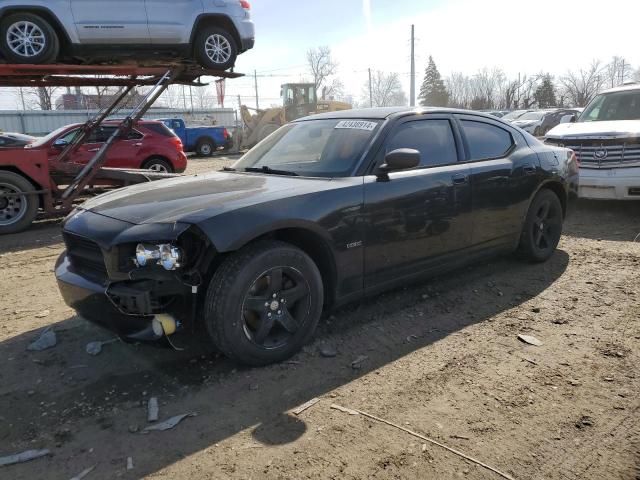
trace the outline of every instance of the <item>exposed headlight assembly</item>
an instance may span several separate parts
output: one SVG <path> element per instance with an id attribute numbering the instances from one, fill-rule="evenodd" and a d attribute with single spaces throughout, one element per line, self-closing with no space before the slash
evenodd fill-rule
<path id="1" fill-rule="evenodd" d="M 183 253 L 181 249 L 171 244 L 161 244 L 157 245 L 149 244 L 138 244 L 136 250 L 135 263 L 140 267 L 150 266 L 155 264 L 162 266 L 165 270 L 172 271 L 179 269 L 183 258 Z"/>

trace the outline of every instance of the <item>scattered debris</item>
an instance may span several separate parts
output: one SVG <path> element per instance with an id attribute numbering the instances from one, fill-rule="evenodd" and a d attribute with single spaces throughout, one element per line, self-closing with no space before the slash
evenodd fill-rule
<path id="1" fill-rule="evenodd" d="M 49 310 L 45 310 L 35 315 L 35 318 L 45 318 L 50 315 L 50 311 Z"/>
<path id="2" fill-rule="evenodd" d="M 519 340 L 530 345 L 537 346 L 542 346 L 544 342 L 542 342 L 535 337 L 529 335 L 525 335 L 521 334 L 517 336 Z"/>
<path id="3" fill-rule="evenodd" d="M 470 440 L 470 437 L 465 436 L 461 435 L 452 435 L 449 437 L 455 439 Z"/>
<path id="4" fill-rule="evenodd" d="M 129 432 L 132 433 L 137 433 L 139 430 L 139 426 L 137 425 L 130 425 L 128 428 Z"/>
<path id="5" fill-rule="evenodd" d="M 579 386 L 582 384 L 578 381 L 572 379 L 567 382 L 572 386 Z"/>
<path id="6" fill-rule="evenodd" d="M 534 365 L 538 365 L 536 361 L 532 359 L 526 357 L 522 357 L 522 360 L 532 364 Z"/>
<path id="7" fill-rule="evenodd" d="M 540 313 L 541 311 L 542 310 L 538 307 L 534 307 L 530 310 L 534 313 Z"/>
<path id="8" fill-rule="evenodd" d="M 151 397 L 148 402 L 148 422 L 154 422 L 158 421 L 159 415 L 159 410 L 158 401 L 157 397 Z"/>
<path id="9" fill-rule="evenodd" d="M 368 356 L 364 355 L 361 355 L 355 360 L 351 363 L 351 367 L 354 369 L 360 369 L 362 365 L 363 362 L 368 359 Z"/>
<path id="10" fill-rule="evenodd" d="M 79 474 L 71 479 L 72 480 L 81 480 L 94 470 L 96 467 L 96 465 L 93 466 L 88 468 L 84 470 Z"/>
<path id="11" fill-rule="evenodd" d="M 511 476 L 500 471 L 484 463 L 457 450 L 447 446 L 435 440 L 408 429 L 402 426 L 381 418 L 360 410 L 351 409 L 334 404 L 330 407 L 350 414 L 361 415 L 370 419 L 393 427 L 403 431 L 413 436 L 440 447 L 465 459 L 489 470 L 508 480 L 515 480 Z"/>
<path id="12" fill-rule="evenodd" d="M 318 398 L 314 398 L 310 400 L 301 405 L 292 411 L 296 415 L 302 414 L 301 413 L 310 408 L 319 402 L 321 400 Z"/>
<path id="13" fill-rule="evenodd" d="M 27 462 L 32 460 L 46 456 L 50 454 L 50 450 L 46 449 L 42 450 L 31 450 L 8 456 L 0 457 L 0 466 L 5 466 L 14 464 Z"/>
<path id="14" fill-rule="evenodd" d="M 603 380 L 607 382 L 613 382 L 614 380 L 614 378 L 612 377 L 604 377 Z"/>
<path id="15" fill-rule="evenodd" d="M 347 413 L 350 415 L 359 415 L 359 412 L 336 404 L 331 404 L 329 408 L 334 409 L 344 412 L 342 413 Z"/>
<path id="16" fill-rule="evenodd" d="M 185 419 L 185 418 L 197 416 L 197 413 L 190 413 L 186 414 L 182 414 L 177 416 L 172 417 L 165 421 L 151 426 L 149 426 L 142 430 L 141 433 L 147 433 L 151 431 L 163 431 L 167 430 L 172 429 Z"/>
<path id="17" fill-rule="evenodd" d="M 91 355 L 96 356 L 101 353 L 104 346 L 113 343 L 117 341 L 117 339 L 113 339 L 106 341 L 97 341 L 88 343 L 86 347 L 86 352 Z"/>
<path id="18" fill-rule="evenodd" d="M 587 416 L 583 416 L 575 423 L 575 427 L 579 429 L 592 426 L 594 425 L 593 419 L 591 417 Z"/>
<path id="19" fill-rule="evenodd" d="M 27 346 L 27 351 L 42 351 L 53 347 L 57 345 L 57 340 L 55 332 L 52 327 L 48 327 L 40 334 L 39 338 Z"/>
<path id="20" fill-rule="evenodd" d="M 421 448 L 422 450 L 422 452 L 426 452 L 427 450 L 427 444 L 425 443 L 423 443 Z"/>
<path id="21" fill-rule="evenodd" d="M 564 325 L 569 323 L 568 320 L 567 320 L 563 318 L 557 318 L 551 321 L 553 322 L 551 323 L 559 325 Z"/>
<path id="22" fill-rule="evenodd" d="M 325 344 L 321 344 L 319 348 L 320 355 L 323 357 L 328 358 L 332 358 L 337 356 L 337 350 L 331 345 Z"/>
<path id="23" fill-rule="evenodd" d="M 129 472 L 129 470 L 133 470 L 134 466 L 132 457 L 128 457 L 127 460 L 127 464 L 126 468 Z"/>

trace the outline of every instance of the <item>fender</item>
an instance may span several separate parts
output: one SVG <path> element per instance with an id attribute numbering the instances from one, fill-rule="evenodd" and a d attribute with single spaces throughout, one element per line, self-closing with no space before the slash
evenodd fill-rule
<path id="1" fill-rule="evenodd" d="M 13 13 L 27 12 L 39 14 L 52 23 L 52 26 L 61 37 L 60 40 L 63 46 L 66 44 L 68 45 L 78 43 L 76 32 L 69 32 L 64 26 L 58 17 L 50 8 L 40 5 L 36 5 L 28 4 L 30 5 L 10 6 L 0 8 L 0 19 Z M 70 11 L 69 14 L 70 20 L 73 21 Z"/>

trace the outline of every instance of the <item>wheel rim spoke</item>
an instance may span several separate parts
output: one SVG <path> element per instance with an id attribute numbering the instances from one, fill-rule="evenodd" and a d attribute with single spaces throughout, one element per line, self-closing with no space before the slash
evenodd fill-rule
<path id="1" fill-rule="evenodd" d="M 250 310 L 254 311 L 259 312 L 263 311 L 269 304 L 269 300 L 267 297 L 257 296 L 250 297 L 246 297 L 244 303 L 244 308 Z"/>
<path id="2" fill-rule="evenodd" d="M 284 308 L 281 315 L 278 318 L 279 323 L 290 333 L 294 333 L 298 330 L 299 326 L 298 322 L 295 319 L 290 313 L 288 308 Z"/>
<path id="3" fill-rule="evenodd" d="M 270 279 L 269 292 L 273 294 L 281 291 L 282 289 L 283 273 L 282 268 L 277 268 L 271 271 Z"/>
<path id="4" fill-rule="evenodd" d="M 302 285 L 297 285 L 290 289 L 283 291 L 281 296 L 285 299 L 287 304 L 291 306 L 309 295 L 308 290 Z"/>
<path id="5" fill-rule="evenodd" d="M 259 344 L 263 344 L 267 338 L 273 327 L 273 320 L 265 315 L 264 314 L 261 318 L 260 324 L 258 328 L 253 335 L 255 341 Z"/>

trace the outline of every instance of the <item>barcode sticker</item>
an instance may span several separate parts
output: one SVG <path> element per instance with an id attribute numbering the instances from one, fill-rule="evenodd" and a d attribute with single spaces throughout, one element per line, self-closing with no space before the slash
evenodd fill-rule
<path id="1" fill-rule="evenodd" d="M 378 123 L 374 122 L 354 120 L 349 121 L 340 121 L 335 127 L 335 129 L 357 129 L 371 131 L 375 129 Z"/>

